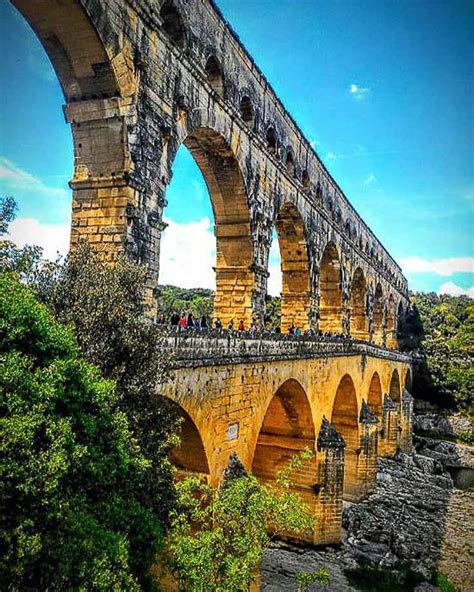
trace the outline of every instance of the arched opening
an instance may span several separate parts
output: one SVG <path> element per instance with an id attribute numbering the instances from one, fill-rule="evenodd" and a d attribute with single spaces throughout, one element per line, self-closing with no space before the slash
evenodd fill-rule
<path id="1" fill-rule="evenodd" d="M 310 296 L 310 283 L 309 264 L 303 220 L 297 208 L 291 203 L 287 202 L 280 209 L 276 222 L 276 227 L 281 257 L 282 286 L 281 303 L 281 331 L 287 333 L 290 327 L 297 328 L 302 332 L 309 328 Z"/>
<path id="2" fill-rule="evenodd" d="M 204 228 L 201 220 L 193 225 L 171 223 L 163 234 L 160 256 L 166 265 L 166 278 L 160 278 L 160 282 L 190 288 L 215 288 L 214 303 L 214 319 L 219 318 L 225 328 L 232 319 L 235 327 L 242 318 L 246 327 L 250 326 L 252 314 L 252 294 L 254 287 L 254 276 L 251 266 L 253 259 L 253 250 L 250 232 L 250 217 L 243 177 L 235 156 L 222 136 L 209 128 L 196 128 L 182 143 L 189 151 L 200 172 L 199 178 L 187 167 L 183 172 L 190 178 L 183 178 L 173 166 L 173 179 L 167 191 L 171 210 L 173 198 L 184 201 L 176 217 L 181 219 L 189 214 L 190 205 L 189 198 L 194 194 L 196 210 L 208 213 L 202 208 L 208 192 L 212 209 L 210 218 L 214 218 L 214 239 L 207 220 Z M 201 194 L 195 192 L 197 184 Z M 170 238 L 170 251 L 166 249 Z M 190 277 L 194 283 L 189 285 Z"/>
<path id="3" fill-rule="evenodd" d="M 353 276 L 351 290 L 350 308 L 351 314 L 351 334 L 355 339 L 364 340 L 368 340 L 368 321 L 366 313 L 366 284 L 363 272 L 361 268 L 357 268 Z"/>
<path id="4" fill-rule="evenodd" d="M 342 435 L 346 443 L 345 454 L 344 479 L 343 498 L 348 500 L 353 499 L 357 494 L 357 459 L 360 442 L 359 435 L 357 399 L 354 384 L 350 376 L 347 373 L 341 380 L 338 386 L 333 406 L 331 422 L 336 430 Z"/>
<path id="5" fill-rule="evenodd" d="M 273 127 L 269 127 L 267 130 L 266 135 L 266 143 L 267 149 L 271 154 L 275 155 L 277 150 L 277 141 L 275 129 Z"/>
<path id="6" fill-rule="evenodd" d="M 244 122 L 252 129 L 254 125 L 254 111 L 253 106 L 251 100 L 247 95 L 241 99 L 240 104 L 240 110 L 241 116 Z"/>
<path id="7" fill-rule="evenodd" d="M 160 17 L 162 21 L 164 30 L 172 42 L 176 44 L 181 49 L 183 49 L 185 45 L 185 38 L 184 29 L 181 17 L 178 11 L 172 2 L 165 2 L 160 11 Z"/>
<path id="8" fill-rule="evenodd" d="M 280 470 L 300 451 L 306 448 L 315 451 L 315 432 L 310 405 L 304 389 L 297 380 L 289 379 L 281 385 L 273 397 L 266 411 L 258 437 L 253 460 L 252 469 L 253 474 L 262 480 L 273 481 Z M 309 477 L 308 487 L 313 485 L 316 475 L 305 475 L 299 475 L 297 486 L 304 486 L 304 479 Z"/>
<path id="9" fill-rule="evenodd" d="M 369 388 L 367 399 L 367 401 L 369 408 L 376 417 L 380 420 L 382 416 L 383 408 L 383 401 L 381 381 L 378 373 L 375 372 L 372 377 Z"/>
<path id="10" fill-rule="evenodd" d="M 285 165 L 291 177 L 295 177 L 295 163 L 293 155 L 290 149 L 288 151 L 286 156 Z"/>
<path id="11" fill-rule="evenodd" d="M 397 333 L 396 312 L 394 298 L 392 294 L 390 295 L 387 307 L 386 328 L 386 333 L 387 337 L 386 342 L 388 348 L 395 349 L 397 346 Z"/>
<path id="12" fill-rule="evenodd" d="M 340 261 L 336 246 L 332 243 L 328 243 L 323 253 L 320 265 L 319 287 L 320 293 L 319 320 L 319 329 L 324 332 L 337 333 L 341 332 L 342 328 L 342 298 Z"/>
<path id="13" fill-rule="evenodd" d="M 170 452 L 170 460 L 180 473 L 198 473 L 207 475 L 210 473 L 208 461 L 203 442 L 199 432 L 194 422 L 186 411 L 179 405 L 173 402 L 172 405 L 178 418 L 181 422 L 178 431 L 180 439 L 179 445 L 174 447 Z"/>
<path id="14" fill-rule="evenodd" d="M 400 403 L 401 395 L 400 380 L 398 370 L 394 369 L 391 379 L 389 389 L 389 395 L 392 400 L 397 403 Z"/>
<path id="15" fill-rule="evenodd" d="M 103 99 L 126 96 L 133 85 L 133 73 L 123 59 L 122 53 L 114 55 L 112 46 L 107 43 L 107 31 L 103 28 L 104 21 L 93 12 L 94 23 L 80 2 L 73 0 L 65 0 L 61 2 L 45 2 L 41 0 L 13 0 L 12 4 L 18 9 L 35 33 L 47 53 L 61 86 L 66 102 L 62 116 L 71 124 L 74 147 L 74 170 L 70 185 L 73 190 L 71 238 L 70 246 L 76 245 L 80 238 L 89 240 L 102 258 L 108 261 L 114 261 L 119 251 L 118 244 L 123 238 L 126 221 L 125 202 L 137 193 L 128 186 L 123 187 L 123 178 L 127 154 L 125 117 L 118 113 L 104 124 L 110 110 L 116 107 L 104 103 Z M 50 130 L 49 148 L 58 140 L 54 130 Z M 41 69 L 42 65 L 39 60 L 35 68 Z M 112 182 L 104 184 L 104 180 L 113 178 Z M 56 177 L 53 171 L 48 171 L 51 177 Z M 88 101 L 85 112 L 83 101 Z M 102 240 L 106 233 L 109 241 Z M 63 219 L 57 223 L 70 222 Z M 115 199 L 120 192 L 120 200 Z"/>
<path id="16" fill-rule="evenodd" d="M 208 59 L 205 66 L 205 72 L 209 83 L 212 88 L 220 97 L 224 97 L 224 79 L 222 69 L 219 61 L 216 56 L 212 55 Z"/>
<path id="17" fill-rule="evenodd" d="M 56 72 L 67 100 L 79 100 L 105 98 L 119 95 L 119 87 L 110 59 L 98 34 L 82 6 L 74 0 L 67 0 L 63 2 L 47 3 L 41 0 L 12 0 L 13 5 L 20 11 L 38 36 L 50 59 Z"/>
<path id="18" fill-rule="evenodd" d="M 408 369 L 406 373 L 405 380 L 405 384 L 404 388 L 410 393 L 412 393 L 412 386 L 413 388 L 412 381 L 412 374 L 410 369 Z"/>
<path id="19" fill-rule="evenodd" d="M 374 297 L 373 310 L 373 340 L 376 345 L 383 345 L 383 323 L 384 309 L 383 294 L 382 289 L 380 284 L 377 284 L 375 291 Z"/>
<path id="20" fill-rule="evenodd" d="M 400 343 L 403 339 L 403 330 L 405 318 L 405 312 L 402 301 L 400 301 L 398 305 L 397 312 L 396 325 L 397 323 L 396 333 L 397 343 Z"/>

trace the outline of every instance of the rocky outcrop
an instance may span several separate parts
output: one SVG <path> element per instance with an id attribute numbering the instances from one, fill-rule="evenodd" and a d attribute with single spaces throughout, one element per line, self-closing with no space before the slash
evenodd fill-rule
<path id="1" fill-rule="evenodd" d="M 414 436 L 414 443 L 415 449 L 419 455 L 427 456 L 442 463 L 446 467 L 454 467 L 474 469 L 474 447 L 467 445 L 458 444 L 453 442 L 418 436 Z"/>
<path id="2" fill-rule="evenodd" d="M 445 526 L 445 516 L 452 490 L 452 480 L 437 460 L 415 454 L 411 456 L 399 454 L 396 459 L 382 459 L 378 460 L 377 492 L 361 503 L 348 506 L 343 511 L 343 525 L 346 531 L 345 543 L 349 552 L 357 559 L 388 567 L 400 562 L 406 563 L 427 577 L 437 569 Z"/>
<path id="3" fill-rule="evenodd" d="M 449 501 L 445 521 L 445 529 L 439 564 L 439 570 L 448 575 L 450 580 L 460 592 L 472 592 L 474 585 L 474 571 L 473 567 L 474 547 L 474 491 L 461 491 L 455 489 Z"/>
<path id="4" fill-rule="evenodd" d="M 442 437 L 456 437 L 472 430 L 471 422 L 468 417 L 458 412 L 454 413 L 450 413 L 446 411 L 432 411 L 428 412 L 415 414 L 413 420 L 413 427 L 416 432 Z"/>

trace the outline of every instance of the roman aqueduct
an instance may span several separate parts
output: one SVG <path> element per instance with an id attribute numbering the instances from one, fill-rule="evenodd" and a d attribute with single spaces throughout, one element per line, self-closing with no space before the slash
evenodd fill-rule
<path id="1" fill-rule="evenodd" d="M 265 308 L 269 252 L 274 229 L 277 233 L 282 261 L 282 332 L 293 322 L 302 328 L 346 335 L 346 339 L 297 339 L 169 334 L 164 340 L 176 358 L 173 382 L 158 387 L 158 394 L 173 398 L 185 419 L 181 446 L 172 456 L 180 469 L 206 474 L 211 482 L 218 483 L 232 451 L 263 480 L 273 480 L 278 469 L 297 451 L 307 446 L 316 453 L 311 464 L 298 474 L 295 486 L 320 518 L 311 539 L 314 543 L 336 543 L 340 536 L 342 499 L 359 500 L 374 490 L 376 457 L 411 448 L 411 360 L 397 350 L 397 328 L 408 307 L 408 287 L 401 270 L 355 211 L 212 0 L 11 0 L 35 31 L 54 66 L 65 96 L 64 115 L 72 130 L 74 154 L 71 245 L 87 239 L 112 264 L 122 252 L 147 265 L 149 311 L 156 309 L 159 272 L 160 238 L 166 227 L 163 216 L 174 157 L 182 143 L 190 150 L 207 183 L 214 213 L 217 251 L 215 313 L 225 324 L 232 318 L 262 325 Z"/>

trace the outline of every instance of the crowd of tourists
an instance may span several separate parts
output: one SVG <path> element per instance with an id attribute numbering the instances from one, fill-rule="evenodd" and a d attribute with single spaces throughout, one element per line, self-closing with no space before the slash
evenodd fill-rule
<path id="1" fill-rule="evenodd" d="M 170 326 L 177 331 L 196 330 L 210 331 L 208 330 L 248 333 L 251 337 L 261 333 L 270 333 L 274 335 L 280 335 L 283 333 L 279 324 L 270 329 L 257 327 L 253 320 L 247 328 L 244 321 L 242 318 L 236 323 L 232 318 L 225 327 L 218 316 L 213 320 L 205 315 L 196 318 L 192 313 L 181 313 L 173 312 L 168 319 L 164 313 L 160 314 L 157 321 L 159 325 L 166 326 Z M 319 331 L 309 329 L 302 331 L 300 327 L 291 322 L 287 329 L 286 335 L 296 337 L 311 337 L 328 338 L 342 340 L 350 338 L 342 333 L 335 333 Z"/>

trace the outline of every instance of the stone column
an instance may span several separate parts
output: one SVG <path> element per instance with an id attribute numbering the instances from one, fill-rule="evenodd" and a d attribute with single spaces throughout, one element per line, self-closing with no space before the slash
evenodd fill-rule
<path id="1" fill-rule="evenodd" d="M 363 399 L 359 419 L 360 445 L 357 451 L 356 472 L 357 484 L 357 488 L 351 501 L 358 501 L 365 498 L 376 490 L 376 467 L 378 448 L 378 419 L 370 410 L 365 400 Z"/>
<path id="2" fill-rule="evenodd" d="M 405 388 L 402 393 L 401 402 L 400 427 L 400 433 L 399 435 L 400 441 L 399 445 L 402 452 L 409 454 L 412 452 L 413 441 L 412 434 L 413 412 L 413 397 Z"/>
<path id="3" fill-rule="evenodd" d="M 341 538 L 343 483 L 344 477 L 344 453 L 345 441 L 324 416 L 317 441 L 317 483 L 315 487 L 317 498 L 315 512 L 317 522 L 316 523 L 313 542 L 317 545 L 338 544 Z"/>
<path id="4" fill-rule="evenodd" d="M 382 424 L 380 433 L 379 450 L 379 456 L 387 457 L 391 457 L 395 455 L 398 449 L 399 443 L 399 412 L 398 407 L 390 397 L 388 394 L 385 394 L 383 403 Z"/>

